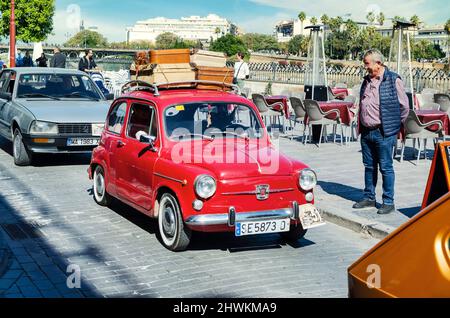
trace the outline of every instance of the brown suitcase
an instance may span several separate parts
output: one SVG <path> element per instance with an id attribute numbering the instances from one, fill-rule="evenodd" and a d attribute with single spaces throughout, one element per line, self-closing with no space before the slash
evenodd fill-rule
<path id="1" fill-rule="evenodd" d="M 150 50 L 150 64 L 171 64 L 186 63 L 190 63 L 190 49 L 172 49 L 170 50 Z"/>
<path id="2" fill-rule="evenodd" d="M 223 83 L 232 84 L 234 75 L 234 68 L 228 67 L 207 67 L 197 66 L 196 78 L 197 80 L 212 81 Z M 206 84 L 198 84 L 197 88 L 202 89 L 211 89 L 228 90 L 232 89 L 228 87 L 222 88 L 221 86 Z"/>

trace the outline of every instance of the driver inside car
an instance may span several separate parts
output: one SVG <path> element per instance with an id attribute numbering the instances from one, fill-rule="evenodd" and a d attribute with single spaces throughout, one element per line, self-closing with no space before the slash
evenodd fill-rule
<path id="1" fill-rule="evenodd" d="M 216 106 L 214 111 L 210 111 L 208 114 L 208 123 L 207 128 L 215 128 L 220 130 L 221 131 L 225 131 L 228 126 L 232 124 L 232 122 L 233 114 L 229 114 L 227 108 L 224 106 Z"/>

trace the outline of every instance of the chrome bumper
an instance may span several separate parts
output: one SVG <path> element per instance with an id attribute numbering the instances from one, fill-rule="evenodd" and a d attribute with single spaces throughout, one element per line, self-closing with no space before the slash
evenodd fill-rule
<path id="1" fill-rule="evenodd" d="M 290 218 L 291 219 L 299 219 L 299 210 L 298 203 L 294 201 L 292 208 L 288 208 L 253 212 L 248 212 L 236 213 L 235 208 L 230 206 L 228 214 L 206 214 L 191 216 L 184 222 L 189 226 L 195 227 L 219 225 L 227 225 L 230 227 L 234 227 L 237 222 L 247 222 L 256 221 L 273 220 Z"/>

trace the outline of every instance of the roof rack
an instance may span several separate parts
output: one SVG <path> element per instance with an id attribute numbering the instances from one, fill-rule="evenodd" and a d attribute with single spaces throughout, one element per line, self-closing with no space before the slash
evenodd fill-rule
<path id="1" fill-rule="evenodd" d="M 213 85 L 232 88 L 234 93 L 241 96 L 241 91 L 238 85 L 215 81 L 198 80 L 171 82 L 155 84 L 152 84 L 148 82 L 137 80 L 133 80 L 123 85 L 121 90 L 122 94 L 126 92 L 139 91 L 145 91 L 152 90 L 155 96 L 160 96 L 159 91 L 162 89 L 186 88 L 186 84 L 191 84 L 191 88 L 195 88 L 198 84 Z"/>
<path id="2" fill-rule="evenodd" d="M 159 96 L 159 93 L 158 86 L 154 84 L 147 82 L 139 80 L 133 80 L 124 84 L 121 89 L 121 93 L 123 94 L 128 92 L 137 91 L 146 91 L 150 90 L 153 92 L 154 96 Z"/>

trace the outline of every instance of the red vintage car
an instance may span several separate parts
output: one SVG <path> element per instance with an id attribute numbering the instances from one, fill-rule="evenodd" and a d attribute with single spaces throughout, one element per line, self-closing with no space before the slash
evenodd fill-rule
<path id="1" fill-rule="evenodd" d="M 253 103 L 235 92 L 206 89 L 200 89 L 197 81 L 183 87 L 179 84 L 153 85 L 135 81 L 124 86 L 125 93 L 113 102 L 109 111 L 99 145 L 93 152 L 88 174 L 93 181 L 94 200 L 99 204 L 105 206 L 111 203 L 111 197 L 115 197 L 145 214 L 158 220 L 162 243 L 169 249 L 175 251 L 185 250 L 190 243 L 192 231 L 215 232 L 233 231 L 236 236 L 241 236 L 270 233 L 279 233 L 288 240 L 297 240 L 303 237 L 308 229 L 324 224 L 319 212 L 314 206 L 313 190 L 317 182 L 316 173 L 301 162 L 289 158 L 278 152 L 266 130 L 257 108 Z M 212 87 L 210 83 L 204 87 Z"/>

